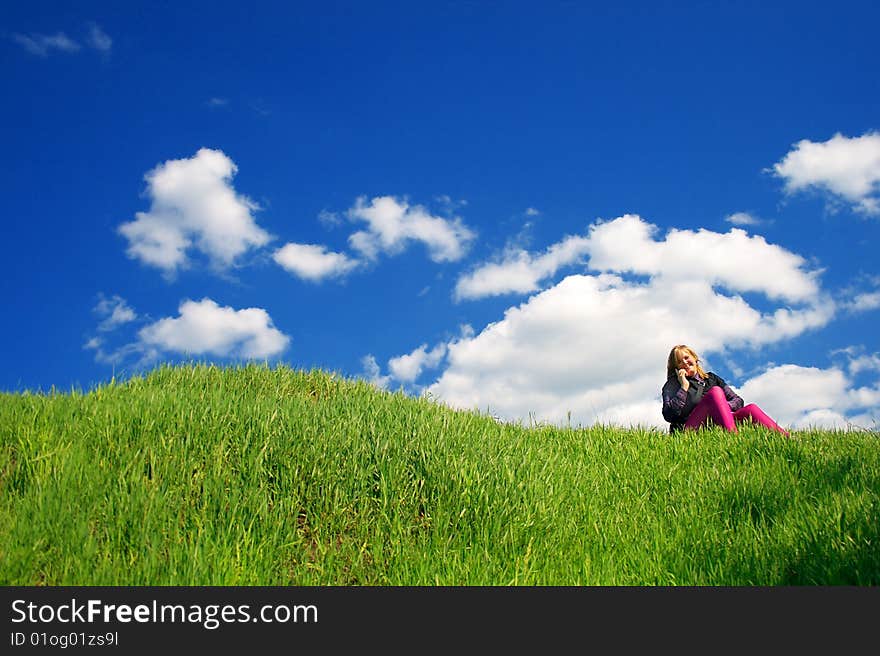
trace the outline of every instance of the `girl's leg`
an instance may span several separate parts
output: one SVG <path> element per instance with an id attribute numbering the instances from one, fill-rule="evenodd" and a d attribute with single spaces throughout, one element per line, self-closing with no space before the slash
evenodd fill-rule
<path id="1" fill-rule="evenodd" d="M 720 426 L 729 431 L 736 431 L 735 420 L 722 389 L 716 386 L 709 389 L 691 413 L 685 423 L 685 428 L 698 428 L 711 422 Z"/>
<path id="2" fill-rule="evenodd" d="M 786 435 L 790 436 L 789 432 L 781 427 L 755 404 L 749 404 L 732 414 L 737 424 L 746 421 L 750 421 Z"/>

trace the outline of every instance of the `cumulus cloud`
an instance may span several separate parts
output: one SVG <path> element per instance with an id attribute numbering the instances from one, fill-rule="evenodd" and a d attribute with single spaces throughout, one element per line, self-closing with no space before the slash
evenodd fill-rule
<path id="1" fill-rule="evenodd" d="M 483 265 L 458 280 L 455 291 L 455 297 L 471 299 L 512 292 L 528 293 L 537 290 L 540 282 L 555 274 L 561 267 L 575 263 L 588 255 L 590 268 L 598 271 L 628 273 L 663 278 L 670 281 L 699 280 L 737 292 L 760 292 L 771 298 L 796 302 L 814 298 L 818 292 L 816 278 L 820 272 L 807 270 L 805 258 L 768 243 L 760 236 L 751 236 L 736 227 L 724 234 L 702 229 L 695 231 L 673 229 L 661 240 L 656 239 L 657 227 L 630 213 L 610 221 L 593 223 L 586 237 L 570 236 L 548 248 L 543 255 L 535 257 L 523 250 L 509 251 L 501 262 Z"/>
<path id="2" fill-rule="evenodd" d="M 423 391 L 423 386 L 415 384 L 424 371 L 438 368 L 443 362 L 450 347 L 463 339 L 471 339 L 474 335 L 474 329 L 468 324 L 461 324 L 457 335 L 445 341 L 441 341 L 429 349 L 425 342 L 409 353 L 392 357 L 388 361 L 388 375 L 381 375 L 381 369 L 373 355 L 369 354 L 362 359 L 365 377 L 371 382 L 382 388 L 387 388 L 393 380 L 398 381 L 411 391 L 418 392 Z"/>
<path id="3" fill-rule="evenodd" d="M 38 33 L 26 34 L 12 33 L 11 38 L 29 53 L 41 57 L 46 57 L 53 51 L 57 51 L 65 53 L 71 53 L 78 52 L 81 48 L 80 44 L 61 31 L 53 35 L 47 35 Z"/>
<path id="4" fill-rule="evenodd" d="M 869 355 L 860 355 L 853 358 L 852 359 L 849 364 L 849 370 L 852 375 L 855 375 L 863 371 L 880 371 L 880 355 L 876 354 Z"/>
<path id="5" fill-rule="evenodd" d="M 367 222 L 367 229 L 356 231 L 348 237 L 349 246 L 362 257 L 331 251 L 321 244 L 288 243 L 273 254 L 274 261 L 294 275 L 315 282 L 331 278 L 341 278 L 359 268 L 365 268 L 382 254 L 398 254 L 414 242 L 422 242 L 427 248 L 431 259 L 436 262 L 453 261 L 462 258 L 475 235 L 458 217 L 447 219 L 430 215 L 423 206 L 410 206 L 406 201 L 388 196 L 373 198 L 368 205 L 365 197 L 360 197 L 344 215 L 350 222 Z M 336 227 L 343 221 L 339 214 L 322 209 L 317 219 L 327 227 Z M 444 196 L 438 200 L 451 207 L 452 201 Z"/>
<path id="6" fill-rule="evenodd" d="M 179 316 L 161 319 L 141 329 L 138 334 L 141 345 L 165 352 L 172 352 L 190 355 L 212 355 L 222 357 L 239 357 L 249 359 L 261 359 L 280 355 L 287 347 L 291 339 L 275 328 L 269 314 L 262 308 L 235 309 L 221 306 L 209 298 L 198 301 L 186 300 L 179 305 Z"/>
<path id="7" fill-rule="evenodd" d="M 853 314 L 871 311 L 880 308 L 880 276 L 861 275 L 838 294 L 838 303 L 841 309 Z"/>
<path id="8" fill-rule="evenodd" d="M 865 353 L 865 346 L 859 345 L 833 350 L 830 355 L 837 356 L 843 356 L 847 359 L 843 364 L 838 366 L 838 368 L 846 369 L 853 378 L 863 372 L 880 371 L 880 354 L 876 353 Z"/>
<path id="9" fill-rule="evenodd" d="M 862 214 L 875 216 L 880 215 L 880 132 L 869 132 L 860 137 L 848 138 L 839 133 L 824 142 L 801 141 L 779 162 L 772 167 L 773 172 L 785 181 L 785 189 L 789 194 L 813 188 L 825 191 L 852 204 L 853 209 Z"/>
<path id="10" fill-rule="evenodd" d="M 410 242 L 420 242 L 427 247 L 430 257 L 434 262 L 456 261 L 462 258 L 476 234 L 464 224 L 460 217 L 449 219 L 433 216 L 421 205 L 411 206 L 404 200 L 388 196 L 372 198 L 368 204 L 365 197 L 358 198 L 354 206 L 347 211 L 349 220 L 366 222 L 368 228 L 356 232 L 349 237 L 350 246 L 368 259 L 375 259 L 382 253 L 393 255 L 402 252 Z"/>
<path id="11" fill-rule="evenodd" d="M 880 292 L 866 292 L 856 294 L 851 300 L 846 302 L 844 307 L 851 312 L 864 312 L 880 308 Z"/>
<path id="12" fill-rule="evenodd" d="M 102 337 L 95 337 L 88 340 L 82 348 L 95 351 L 95 362 L 107 365 L 120 366 L 124 365 L 129 366 L 133 369 L 139 369 L 150 366 L 156 363 L 161 355 L 159 349 L 151 348 L 139 342 L 130 343 L 115 347 L 111 347 Z"/>
<path id="13" fill-rule="evenodd" d="M 737 226 L 754 226 L 761 225 L 763 222 L 758 218 L 746 212 L 736 212 L 725 217 L 725 221 Z"/>
<path id="14" fill-rule="evenodd" d="M 428 390 L 439 399 L 454 406 L 487 410 L 506 419 L 522 419 L 532 414 L 540 420 L 559 422 L 570 415 L 583 424 L 624 416 L 632 423 L 660 424 L 659 404 L 650 409 L 646 404 L 656 396 L 665 376 L 664 362 L 670 346 L 683 341 L 717 347 L 733 329 L 724 326 L 721 316 L 736 316 L 739 322 L 756 324 L 760 317 L 743 303 L 711 294 L 710 288 L 668 290 L 663 301 L 654 287 L 624 282 L 620 277 L 605 274 L 596 276 L 572 275 L 517 307 L 508 308 L 502 320 L 491 324 L 476 336 L 449 346 L 447 369 Z M 683 301 L 699 312 L 690 326 L 675 304 Z M 721 328 L 721 334 L 713 334 L 712 328 Z M 711 324 L 700 324 L 706 318 Z"/>
<path id="15" fill-rule="evenodd" d="M 427 391 L 452 406 L 490 411 L 500 417 L 515 420 L 533 416 L 552 423 L 570 419 L 586 425 L 598 422 L 665 426 L 660 413 L 659 391 L 665 379 L 665 360 L 672 345 L 687 342 L 708 358 L 725 354 L 731 348 L 754 348 L 796 336 L 829 323 L 836 308 L 818 286 L 818 272 L 809 270 L 804 258 L 735 228 L 725 234 L 706 231 L 673 230 L 658 239 L 655 227 L 632 214 L 593 225 L 577 249 L 588 254 L 588 266 L 594 273 L 572 275 L 505 312 L 503 318 L 487 326 L 479 334 L 448 345 L 447 366 Z M 763 296 L 760 309 L 744 299 L 743 291 Z"/>
<path id="16" fill-rule="evenodd" d="M 289 346 L 290 338 L 274 327 L 271 317 L 263 308 L 236 309 L 221 306 L 207 297 L 200 301 L 184 300 L 179 306 L 179 316 L 163 318 L 149 323 L 136 332 L 125 330 L 125 326 L 137 321 L 143 325 L 147 317 L 141 317 L 119 296 L 106 297 L 102 296 L 93 311 L 101 320 L 97 327 L 98 334 L 87 339 L 83 349 L 94 351 L 96 362 L 118 366 L 125 365 L 135 369 L 151 366 L 169 354 L 182 354 L 188 356 L 210 355 L 223 358 L 266 359 L 279 355 Z"/>
<path id="17" fill-rule="evenodd" d="M 256 224 L 252 213 L 260 207 L 247 197 L 237 193 L 230 183 L 238 168 L 222 151 L 202 148 L 192 158 L 166 161 L 147 173 L 145 178 L 151 206 L 149 212 L 136 212 L 136 220 L 121 225 L 118 230 L 128 241 L 128 257 L 161 269 L 167 277 L 173 277 L 179 269 L 189 265 L 188 253 L 193 249 L 207 256 L 214 267 L 221 270 L 231 267 L 238 257 L 250 249 L 263 246 L 270 241 L 271 236 Z"/>
<path id="18" fill-rule="evenodd" d="M 413 383 L 425 368 L 433 368 L 439 365 L 446 353 L 447 347 L 445 343 L 440 343 L 428 352 L 426 343 L 421 345 L 411 353 L 391 358 L 388 365 L 392 377 L 404 383 Z"/>
<path id="19" fill-rule="evenodd" d="M 303 279 L 315 282 L 334 277 L 342 277 L 360 265 L 359 261 L 351 258 L 343 253 L 331 252 L 323 245 L 288 243 L 273 254 L 273 259 L 287 271 Z"/>
<path id="20" fill-rule="evenodd" d="M 880 384 L 873 387 L 853 387 L 845 372 L 838 368 L 823 369 L 788 364 L 773 367 L 743 384 L 740 393 L 745 399 L 760 399 L 759 405 L 779 423 L 797 428 L 808 428 L 812 427 L 842 429 L 853 427 L 870 428 L 880 419 Z M 873 422 L 863 423 L 871 417 L 875 418 Z"/>
<path id="21" fill-rule="evenodd" d="M 542 255 L 534 256 L 522 249 L 508 249 L 501 261 L 481 265 L 470 273 L 462 276 L 457 281 L 454 293 L 455 300 L 475 299 L 511 293 L 528 293 L 538 290 L 541 282 L 552 276 L 562 267 L 578 262 L 589 250 L 590 240 L 584 237 L 570 236 L 548 248 Z"/>
<path id="22" fill-rule="evenodd" d="M 138 318 L 136 312 L 127 304 L 126 300 L 117 295 L 108 298 L 101 294 L 98 303 L 93 310 L 101 319 L 101 321 L 98 326 L 98 330 L 102 332 L 107 332 L 113 330 L 122 325 L 136 320 Z"/>
<path id="23" fill-rule="evenodd" d="M 375 358 L 372 354 L 368 354 L 361 359 L 365 379 L 372 384 L 381 389 L 387 389 L 391 381 L 391 375 L 381 375 L 381 370 Z"/>
<path id="24" fill-rule="evenodd" d="M 820 272 L 808 270 L 805 258 L 767 242 L 761 235 L 749 236 L 743 229 L 733 228 L 728 233 L 719 233 L 703 229 L 696 231 L 671 229 L 663 240 L 654 239 L 658 228 L 635 215 L 625 215 L 612 221 L 594 224 L 590 230 L 590 268 L 602 271 L 628 272 L 637 274 L 662 277 L 669 280 L 703 280 L 714 285 L 719 285 L 735 292 L 759 292 L 770 298 L 796 302 L 814 298 L 818 292 L 816 278 Z"/>
<path id="25" fill-rule="evenodd" d="M 99 293 L 99 299 L 92 312 L 100 319 L 96 329 L 99 334 L 89 338 L 83 346 L 84 349 L 94 351 L 96 362 L 116 366 L 133 362 L 136 369 L 153 364 L 159 356 L 159 350 L 138 342 L 125 343 L 125 338 L 120 339 L 120 333 L 125 333 L 124 327 L 141 319 L 137 312 L 119 294 L 109 297 Z"/>

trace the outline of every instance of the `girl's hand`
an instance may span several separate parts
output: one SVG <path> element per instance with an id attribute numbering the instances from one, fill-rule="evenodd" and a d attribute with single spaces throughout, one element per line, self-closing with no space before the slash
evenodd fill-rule
<path id="1" fill-rule="evenodd" d="M 689 382 L 687 379 L 687 374 L 685 369 L 678 369 L 676 372 L 679 382 L 682 388 L 686 391 L 689 389 Z"/>

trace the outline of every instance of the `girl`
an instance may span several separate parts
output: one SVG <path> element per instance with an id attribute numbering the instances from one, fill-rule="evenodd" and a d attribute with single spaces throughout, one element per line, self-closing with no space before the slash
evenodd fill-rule
<path id="1" fill-rule="evenodd" d="M 683 429 L 696 429 L 704 425 L 717 424 L 726 430 L 737 432 L 736 424 L 748 420 L 789 436 L 789 432 L 782 428 L 755 404 L 744 405 L 744 401 L 716 374 L 704 371 L 696 353 L 687 345 L 676 345 L 670 352 L 667 363 L 667 380 L 662 389 L 662 415 L 670 424 L 670 432 L 674 433 Z"/>

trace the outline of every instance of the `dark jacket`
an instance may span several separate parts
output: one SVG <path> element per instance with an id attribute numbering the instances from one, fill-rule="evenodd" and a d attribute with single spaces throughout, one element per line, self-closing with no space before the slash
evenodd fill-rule
<path id="1" fill-rule="evenodd" d="M 725 382 L 722 378 L 711 372 L 707 372 L 706 379 L 701 379 L 697 376 L 688 378 L 690 385 L 686 393 L 683 389 L 675 375 L 668 378 L 662 389 L 662 412 L 664 419 L 670 423 L 670 432 L 672 433 L 682 430 L 688 417 L 705 393 L 713 386 L 721 387 L 730 406 L 732 411 L 740 410 L 744 404 L 743 399 L 736 394 Z"/>

